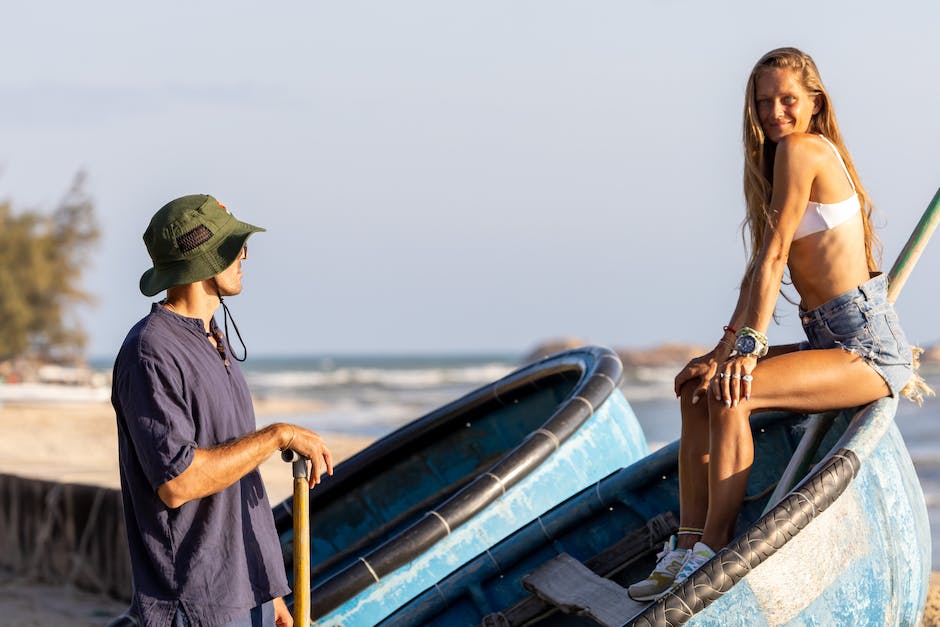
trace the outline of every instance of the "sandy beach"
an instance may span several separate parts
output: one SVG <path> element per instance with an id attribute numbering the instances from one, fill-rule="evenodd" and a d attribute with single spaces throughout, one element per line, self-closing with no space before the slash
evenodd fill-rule
<path id="1" fill-rule="evenodd" d="M 0 406 L 0 473 L 71 483 L 81 483 L 116 488 L 120 487 L 115 419 L 110 403 L 44 403 L 26 404 L 8 403 Z M 126 608 L 126 604 L 71 588 L 37 584 L 0 570 L 0 627 L 21 627 L 53 625 L 103 625 Z M 272 505 L 292 494 L 292 479 L 290 467 L 274 455 L 260 467 Z M 270 399 L 256 402 L 256 413 L 261 423 L 274 422 L 285 416 L 316 412 L 316 404 L 303 402 Z M 337 463 L 369 444 L 370 439 L 323 432 Z"/>
<path id="2" fill-rule="evenodd" d="M 79 483 L 120 488 L 115 417 L 109 403 L 46 403 L 26 404 L 10 403 L 0 406 L 0 472 L 69 483 Z M 260 467 L 272 505 L 292 494 L 292 480 L 289 466 L 274 455 Z M 279 417 L 316 412 L 316 404 L 302 401 L 269 399 L 255 402 L 256 412 L 259 422 L 267 423 L 277 421 Z M 368 445 L 369 439 L 341 434 L 321 432 L 330 447 L 337 463 Z"/>
<path id="3" fill-rule="evenodd" d="M 116 433 L 113 411 L 108 403 L 58 403 L 14 404 L 0 405 L 0 472 L 63 482 L 80 483 L 119 488 Z M 71 588 L 40 584 L 0 571 L 0 627 L 52 625 L 102 625 L 125 609 L 124 603 Z M 289 467 L 275 455 L 260 467 L 271 501 L 276 503 L 292 494 L 292 481 Z M 280 416 L 316 413 L 316 406 L 310 403 L 270 399 L 256 402 L 259 423 L 278 421 Z M 338 462 L 370 444 L 369 439 L 325 432 L 324 436 Z M 940 574 L 933 573 L 923 625 L 940 625 Z"/>

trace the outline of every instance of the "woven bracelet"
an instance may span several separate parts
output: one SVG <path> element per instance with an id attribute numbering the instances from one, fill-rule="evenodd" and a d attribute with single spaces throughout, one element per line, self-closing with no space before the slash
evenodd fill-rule
<path id="1" fill-rule="evenodd" d="M 292 425 L 288 425 L 291 426 L 292 431 L 292 435 L 290 439 L 286 445 L 282 448 L 278 449 L 281 451 L 284 451 L 289 449 L 290 446 L 294 440 L 296 435 L 296 431 L 294 427 Z"/>

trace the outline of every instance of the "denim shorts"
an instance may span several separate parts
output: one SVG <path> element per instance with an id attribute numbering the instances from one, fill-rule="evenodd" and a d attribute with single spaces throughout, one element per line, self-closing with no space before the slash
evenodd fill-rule
<path id="1" fill-rule="evenodd" d="M 858 287 L 844 293 L 809 311 L 800 310 L 801 321 L 808 340 L 800 346 L 805 349 L 826 349 L 839 347 L 861 357 L 885 380 L 893 396 L 897 397 L 900 391 L 910 380 L 913 374 L 913 358 L 911 348 L 906 339 L 893 306 L 887 299 L 887 280 L 884 274 L 879 273 Z"/>

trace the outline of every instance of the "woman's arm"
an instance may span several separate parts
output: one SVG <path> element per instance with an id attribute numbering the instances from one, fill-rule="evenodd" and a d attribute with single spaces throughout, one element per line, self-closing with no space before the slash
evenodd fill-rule
<path id="1" fill-rule="evenodd" d="M 794 233 L 805 212 L 819 165 L 818 152 L 813 144 L 814 139 L 810 136 L 801 134 L 786 137 L 778 144 L 775 156 L 774 179 L 770 209 L 771 221 L 754 266 L 750 292 L 742 312 L 741 324 L 765 333 L 775 308 Z"/>
<path id="2" fill-rule="evenodd" d="M 742 289 L 736 316 L 737 328 L 747 326 L 765 334 L 774 312 L 794 233 L 805 212 L 813 184 L 820 166 L 821 154 L 812 135 L 794 134 L 784 138 L 778 143 L 775 154 L 774 179 L 770 210 L 771 222 L 766 232 L 763 243 L 753 266 L 747 293 Z M 730 405 L 750 396 L 751 383 L 738 378 L 752 373 L 757 361 L 756 356 L 737 356 L 726 362 L 720 370 L 730 376 L 714 382 L 713 388 L 716 398 Z"/>
<path id="3" fill-rule="evenodd" d="M 745 275 L 740 288 L 737 303 L 726 330 L 713 349 L 706 354 L 693 359 L 684 367 L 676 377 L 674 383 L 674 390 L 677 397 L 681 395 L 682 388 L 690 381 L 695 381 L 695 386 L 692 392 L 692 403 L 695 404 L 706 392 L 709 384 L 715 375 L 717 368 L 729 358 L 733 349 L 734 337 L 734 330 L 740 328 L 744 310 L 747 302 L 747 296 L 750 292 L 751 274 L 749 270 Z"/>

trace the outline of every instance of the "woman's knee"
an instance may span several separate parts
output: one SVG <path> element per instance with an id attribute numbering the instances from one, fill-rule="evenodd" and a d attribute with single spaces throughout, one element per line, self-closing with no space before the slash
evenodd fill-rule
<path id="1" fill-rule="evenodd" d="M 716 399 L 713 394 L 709 394 L 705 403 L 708 408 L 707 413 L 712 423 L 727 425 L 741 423 L 748 424 L 752 408 L 741 404 L 734 407 L 730 407 L 722 400 Z M 701 399 L 698 403 L 702 403 Z"/>
<path id="2" fill-rule="evenodd" d="M 693 402 L 695 391 L 695 385 L 688 383 L 680 389 L 680 408 L 683 421 L 695 421 L 693 422 L 707 421 L 709 416 L 708 403 L 705 398 L 706 394 L 700 392 L 697 402 Z"/>

